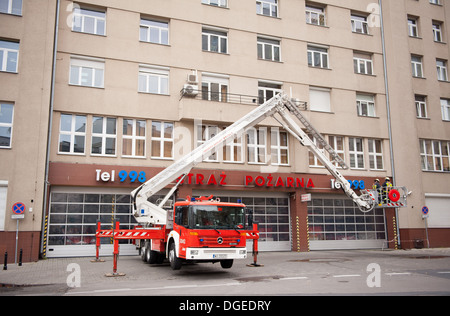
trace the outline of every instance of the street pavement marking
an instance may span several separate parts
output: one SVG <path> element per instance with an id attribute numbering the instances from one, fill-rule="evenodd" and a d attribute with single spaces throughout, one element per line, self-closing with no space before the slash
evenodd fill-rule
<path id="1" fill-rule="evenodd" d="M 401 275 L 411 275 L 411 273 L 409 272 L 401 272 L 395 273 L 396 272 L 392 273 L 386 273 L 384 274 L 390 276 Z"/>
<path id="2" fill-rule="evenodd" d="M 442 272 L 437 272 L 440 274 L 450 274 L 450 271 L 440 271 Z"/>
<path id="3" fill-rule="evenodd" d="M 308 277 L 285 277 L 283 278 L 278 279 L 280 280 L 301 280 L 308 279 Z"/>
<path id="4" fill-rule="evenodd" d="M 355 274 L 351 275 L 335 275 L 332 277 L 337 278 L 352 277 L 360 277 L 362 276 L 358 274 Z"/>

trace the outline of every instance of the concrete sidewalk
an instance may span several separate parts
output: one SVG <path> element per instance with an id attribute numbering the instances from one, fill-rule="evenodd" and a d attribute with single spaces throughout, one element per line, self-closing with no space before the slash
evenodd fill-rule
<path id="1" fill-rule="evenodd" d="M 371 262 L 389 262 L 389 267 L 395 266 L 402 267 L 406 266 L 412 269 L 421 269 L 425 265 L 431 269 L 434 263 L 450 267 L 448 263 L 450 259 L 450 248 L 438 248 L 434 249 L 388 250 L 358 250 L 298 252 L 271 252 L 261 253 L 258 257 L 258 263 L 264 264 L 264 268 L 247 268 L 247 264 L 252 263 L 252 258 L 235 262 L 234 266 L 230 269 L 224 270 L 217 264 L 206 263 L 193 266 L 183 266 L 180 272 L 171 270 L 168 263 L 157 266 L 148 265 L 142 262 L 139 256 L 120 256 L 118 263 L 118 272 L 125 273 L 124 277 L 109 278 L 104 275 L 112 273 L 113 265 L 113 257 L 101 257 L 105 262 L 91 263 L 92 257 L 74 258 L 59 258 L 42 260 L 31 263 L 25 263 L 20 267 L 15 264 L 9 264 L 6 271 L 0 269 L 0 296 L 9 295 L 15 290 L 15 295 L 27 294 L 27 290 L 31 293 L 33 288 L 42 287 L 41 295 L 48 293 L 64 295 L 70 288 L 68 284 L 72 279 L 71 275 L 77 268 L 81 274 L 83 288 L 94 286 L 108 288 L 116 287 L 122 284 L 153 282 L 170 282 L 178 280 L 197 280 L 201 278 L 205 280 L 214 275 L 217 279 L 227 279 L 242 280 L 246 278 L 270 277 L 287 277 L 296 276 L 300 274 L 325 275 L 329 273 L 330 263 L 341 263 L 343 266 L 335 267 L 344 273 L 349 269 L 361 269 Z M 440 260 L 416 260 L 420 259 L 439 259 L 444 257 L 444 262 Z"/>

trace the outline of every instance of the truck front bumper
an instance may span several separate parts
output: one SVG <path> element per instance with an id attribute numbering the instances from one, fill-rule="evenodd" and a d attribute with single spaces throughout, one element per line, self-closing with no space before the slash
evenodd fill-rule
<path id="1" fill-rule="evenodd" d="M 186 260 L 216 260 L 237 259 L 247 259 L 247 252 L 246 248 L 187 248 L 186 255 Z"/>

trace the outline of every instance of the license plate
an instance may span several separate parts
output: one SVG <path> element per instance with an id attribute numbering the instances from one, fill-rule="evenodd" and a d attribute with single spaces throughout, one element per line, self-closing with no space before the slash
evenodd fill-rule
<path id="1" fill-rule="evenodd" d="M 225 259 L 227 258 L 227 254 L 213 254 L 213 258 L 216 259 Z"/>

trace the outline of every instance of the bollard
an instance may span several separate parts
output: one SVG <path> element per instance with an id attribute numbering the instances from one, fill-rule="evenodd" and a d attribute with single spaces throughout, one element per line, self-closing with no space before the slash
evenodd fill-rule
<path id="1" fill-rule="evenodd" d="M 4 260 L 4 265 L 3 270 L 7 270 L 7 264 L 8 256 L 7 251 L 5 251 Z"/>
<path id="2" fill-rule="evenodd" d="M 22 266 L 22 259 L 23 253 L 23 249 L 20 249 L 19 257 L 19 261 L 18 266 Z"/>

